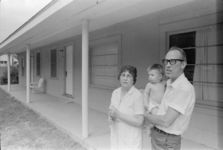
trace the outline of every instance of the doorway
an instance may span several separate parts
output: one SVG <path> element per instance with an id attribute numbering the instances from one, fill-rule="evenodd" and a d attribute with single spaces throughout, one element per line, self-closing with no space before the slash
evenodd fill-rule
<path id="1" fill-rule="evenodd" d="M 73 46 L 71 45 L 67 46 L 66 45 L 65 52 L 65 94 L 66 96 L 70 96 L 73 97 Z"/>

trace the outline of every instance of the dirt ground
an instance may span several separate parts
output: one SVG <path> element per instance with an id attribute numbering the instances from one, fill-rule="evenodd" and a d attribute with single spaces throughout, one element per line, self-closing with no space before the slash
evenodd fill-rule
<path id="1" fill-rule="evenodd" d="M 48 122 L 43 118 L 14 99 L 0 89 L 0 121 L 1 143 L 1 150 L 86 150 L 81 145 L 76 142 L 67 135 L 59 130 L 54 126 Z"/>

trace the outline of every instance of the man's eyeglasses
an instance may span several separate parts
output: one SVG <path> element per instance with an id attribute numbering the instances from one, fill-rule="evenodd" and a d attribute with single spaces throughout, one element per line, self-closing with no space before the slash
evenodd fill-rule
<path id="1" fill-rule="evenodd" d="M 177 61 L 181 61 L 179 62 L 185 61 L 181 59 L 162 59 L 162 63 L 165 65 L 167 65 L 169 61 L 170 66 L 171 65 L 177 64 L 176 63 Z"/>

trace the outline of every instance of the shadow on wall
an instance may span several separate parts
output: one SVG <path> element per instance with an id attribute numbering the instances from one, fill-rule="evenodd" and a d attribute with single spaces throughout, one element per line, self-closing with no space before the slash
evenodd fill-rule
<path id="1" fill-rule="evenodd" d="M 217 13 L 217 22 L 219 23 L 217 27 L 217 44 L 219 45 L 218 47 L 217 54 L 217 58 L 219 63 L 218 65 L 219 67 L 217 79 L 220 82 L 219 87 L 217 93 L 219 93 L 219 97 L 218 104 L 219 102 L 218 106 L 221 106 L 221 110 L 218 111 L 218 119 L 219 117 L 218 124 L 218 129 L 219 133 L 218 138 L 218 147 L 221 149 L 223 149 L 223 139 L 220 137 L 223 137 L 223 98 L 221 93 L 222 93 L 223 79 L 223 11 L 223 1 L 221 0 L 217 0 L 217 12 L 221 12 L 222 13 Z"/>

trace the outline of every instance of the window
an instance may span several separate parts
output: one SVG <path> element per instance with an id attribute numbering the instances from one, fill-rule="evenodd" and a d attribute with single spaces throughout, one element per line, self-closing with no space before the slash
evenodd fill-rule
<path id="1" fill-rule="evenodd" d="M 41 70 L 41 67 L 40 64 L 41 66 L 40 62 L 41 64 L 40 59 L 40 52 L 37 52 L 36 55 L 36 75 L 39 76 L 41 75 L 40 68 Z"/>
<path id="2" fill-rule="evenodd" d="M 52 78 L 56 78 L 57 76 L 57 51 L 58 50 L 54 49 L 50 51 L 50 74 Z"/>
<path id="3" fill-rule="evenodd" d="M 24 76 L 25 72 L 25 62 L 24 58 L 21 58 L 21 75 Z"/>
<path id="4" fill-rule="evenodd" d="M 188 64 L 185 70 L 185 75 L 190 81 L 194 85 L 196 93 L 196 103 L 202 105 L 213 107 L 223 108 L 223 92 L 222 94 L 223 88 L 223 50 L 222 52 L 223 45 L 223 41 L 218 39 L 223 33 L 223 24 L 216 24 L 218 25 L 213 25 L 206 27 L 198 28 L 191 32 L 171 33 L 168 35 L 169 41 L 169 47 L 173 46 L 177 46 L 183 48 L 187 56 Z"/>
<path id="5" fill-rule="evenodd" d="M 90 47 L 90 68 L 91 66 L 90 75 L 90 79 L 91 85 L 104 88 L 114 88 L 118 86 L 117 80 L 119 61 L 119 54 L 120 42 L 120 38 L 119 36 L 116 36 L 105 39 L 104 39 L 93 41 Z"/>
<path id="6" fill-rule="evenodd" d="M 196 32 L 186 32 L 188 33 L 183 33 L 170 35 L 169 40 L 169 47 L 175 46 L 178 47 L 183 48 L 184 52 L 185 51 L 187 58 L 187 63 L 188 63 L 185 69 L 185 75 L 191 83 L 192 81 L 193 83 L 193 79 L 195 64 L 195 38 Z"/>

